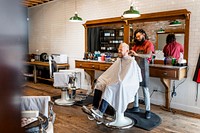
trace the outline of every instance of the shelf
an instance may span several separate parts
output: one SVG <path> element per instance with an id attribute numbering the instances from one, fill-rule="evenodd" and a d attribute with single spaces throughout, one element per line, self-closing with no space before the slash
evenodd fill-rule
<path id="1" fill-rule="evenodd" d="M 99 51 L 102 52 L 106 52 L 115 53 L 119 51 L 117 50 L 120 43 L 122 43 L 124 39 L 123 33 L 123 29 L 101 29 L 100 32 L 100 37 L 99 35 L 100 41 L 99 45 L 100 43 L 99 49 L 100 47 Z"/>
<path id="2" fill-rule="evenodd" d="M 47 78 L 37 77 L 37 79 L 45 80 L 48 81 L 53 82 L 53 78 L 49 79 Z"/>

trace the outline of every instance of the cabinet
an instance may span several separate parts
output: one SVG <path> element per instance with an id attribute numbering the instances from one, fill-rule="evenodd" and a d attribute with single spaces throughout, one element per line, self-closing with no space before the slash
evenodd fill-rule
<path id="1" fill-rule="evenodd" d="M 94 70 L 92 69 L 97 70 L 99 69 L 99 64 L 98 64 L 91 62 L 79 61 L 75 61 L 75 67 L 78 68 L 85 68 L 90 70 Z"/>
<path id="2" fill-rule="evenodd" d="M 123 28 L 119 29 L 101 29 L 100 31 L 100 35 L 99 33 L 100 37 L 99 36 L 100 40 L 100 50 L 98 51 L 103 52 L 117 53 L 117 49 L 120 43 L 124 42 L 123 41 L 124 36 L 122 35 L 124 35 L 123 30 Z"/>

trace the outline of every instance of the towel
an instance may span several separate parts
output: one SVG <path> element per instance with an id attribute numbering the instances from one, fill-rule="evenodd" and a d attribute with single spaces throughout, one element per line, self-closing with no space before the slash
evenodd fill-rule
<path id="1" fill-rule="evenodd" d="M 44 115 L 48 118 L 48 111 L 49 101 L 51 100 L 50 96 L 22 96 L 21 99 L 21 111 L 36 110 L 40 112 L 40 113 Z"/>
<path id="2" fill-rule="evenodd" d="M 54 83 L 53 86 L 56 87 L 68 87 L 69 77 L 68 78 L 68 73 L 60 72 L 55 72 L 53 73 L 54 77 L 53 75 L 54 79 Z"/>
<path id="3" fill-rule="evenodd" d="M 120 113 L 124 113 L 129 103 L 134 101 L 134 97 L 137 92 L 139 88 L 139 84 L 142 80 L 141 72 L 140 68 L 135 60 L 135 58 L 133 57 L 128 56 L 123 58 L 118 58 L 109 69 L 106 70 L 98 79 L 97 84 L 95 88 L 99 89 L 99 90 L 103 91 L 102 99 L 106 100 L 114 109 Z"/>
<path id="4" fill-rule="evenodd" d="M 80 70 L 61 70 L 58 72 L 54 72 L 54 82 L 53 86 L 56 87 L 70 87 L 68 86 L 69 82 L 69 79 L 70 81 L 69 77 L 73 77 L 74 75 L 76 77 L 75 82 L 76 89 L 77 88 L 81 88 L 81 76 L 82 78 Z"/>

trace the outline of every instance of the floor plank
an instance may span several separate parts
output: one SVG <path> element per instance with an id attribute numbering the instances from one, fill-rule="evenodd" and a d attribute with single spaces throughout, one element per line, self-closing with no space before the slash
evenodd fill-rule
<path id="1" fill-rule="evenodd" d="M 93 121 L 88 120 L 87 116 L 82 111 L 80 106 L 62 106 L 54 105 L 54 111 L 56 114 L 56 120 L 54 124 L 54 132 L 57 133 L 103 133 L 107 132 L 112 133 L 146 133 L 144 132 L 158 133 L 162 132 L 163 133 L 199 133 L 200 129 L 200 119 L 186 116 L 179 114 L 173 114 L 172 112 L 168 112 L 163 110 L 158 106 L 156 106 L 152 105 L 151 107 L 153 112 L 157 114 L 161 117 L 162 121 L 161 125 L 154 129 L 150 131 L 146 131 L 142 129 L 135 127 L 133 127 L 129 129 L 124 130 L 114 129 L 108 128 L 103 125 L 98 125 Z M 56 96 L 60 94 L 61 93 L 60 89 L 56 89 L 50 85 L 39 83 L 35 84 L 31 82 L 26 82 L 23 91 L 23 95 L 43 95 Z M 140 106 L 143 107 L 143 105 Z"/>

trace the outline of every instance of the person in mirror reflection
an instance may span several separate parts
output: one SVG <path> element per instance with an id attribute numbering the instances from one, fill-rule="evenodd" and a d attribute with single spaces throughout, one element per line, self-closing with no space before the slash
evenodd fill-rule
<path id="1" fill-rule="evenodd" d="M 150 97 L 148 85 L 149 85 L 149 63 L 150 63 L 152 59 L 152 55 L 154 52 L 154 46 L 152 42 L 149 39 L 146 33 L 143 29 L 137 29 L 134 33 L 134 44 L 132 48 L 129 53 L 129 55 L 135 56 L 135 58 L 137 62 L 141 69 L 142 74 L 142 78 L 143 80 L 140 84 L 140 85 L 142 88 L 144 97 L 145 107 L 145 115 L 146 119 L 150 119 L 151 118 L 150 105 Z M 139 101 L 138 92 L 135 96 L 135 100 L 133 106 L 134 107 L 128 110 L 128 111 L 133 112 L 140 112 L 139 105 Z"/>
<path id="2" fill-rule="evenodd" d="M 134 101 L 134 97 L 133 97 L 137 92 L 139 88 L 139 83 L 142 81 L 141 70 L 136 61 L 135 58 L 132 57 L 128 55 L 129 51 L 129 45 L 125 43 L 121 43 L 119 46 L 118 51 L 118 57 L 116 61 L 97 79 L 97 82 L 95 86 L 94 93 L 93 102 L 93 106 L 91 109 L 96 118 L 103 118 L 103 114 L 104 114 L 108 106 L 109 105 L 113 107 L 117 112 L 124 113 L 127 108 L 128 104 Z"/>
<path id="3" fill-rule="evenodd" d="M 180 57 L 181 52 L 183 54 L 184 50 L 183 46 L 179 43 L 176 41 L 176 39 L 175 34 L 168 34 L 166 38 L 166 45 L 165 45 L 163 50 L 164 56 L 165 57 L 177 58 L 176 59 L 177 61 Z"/>

